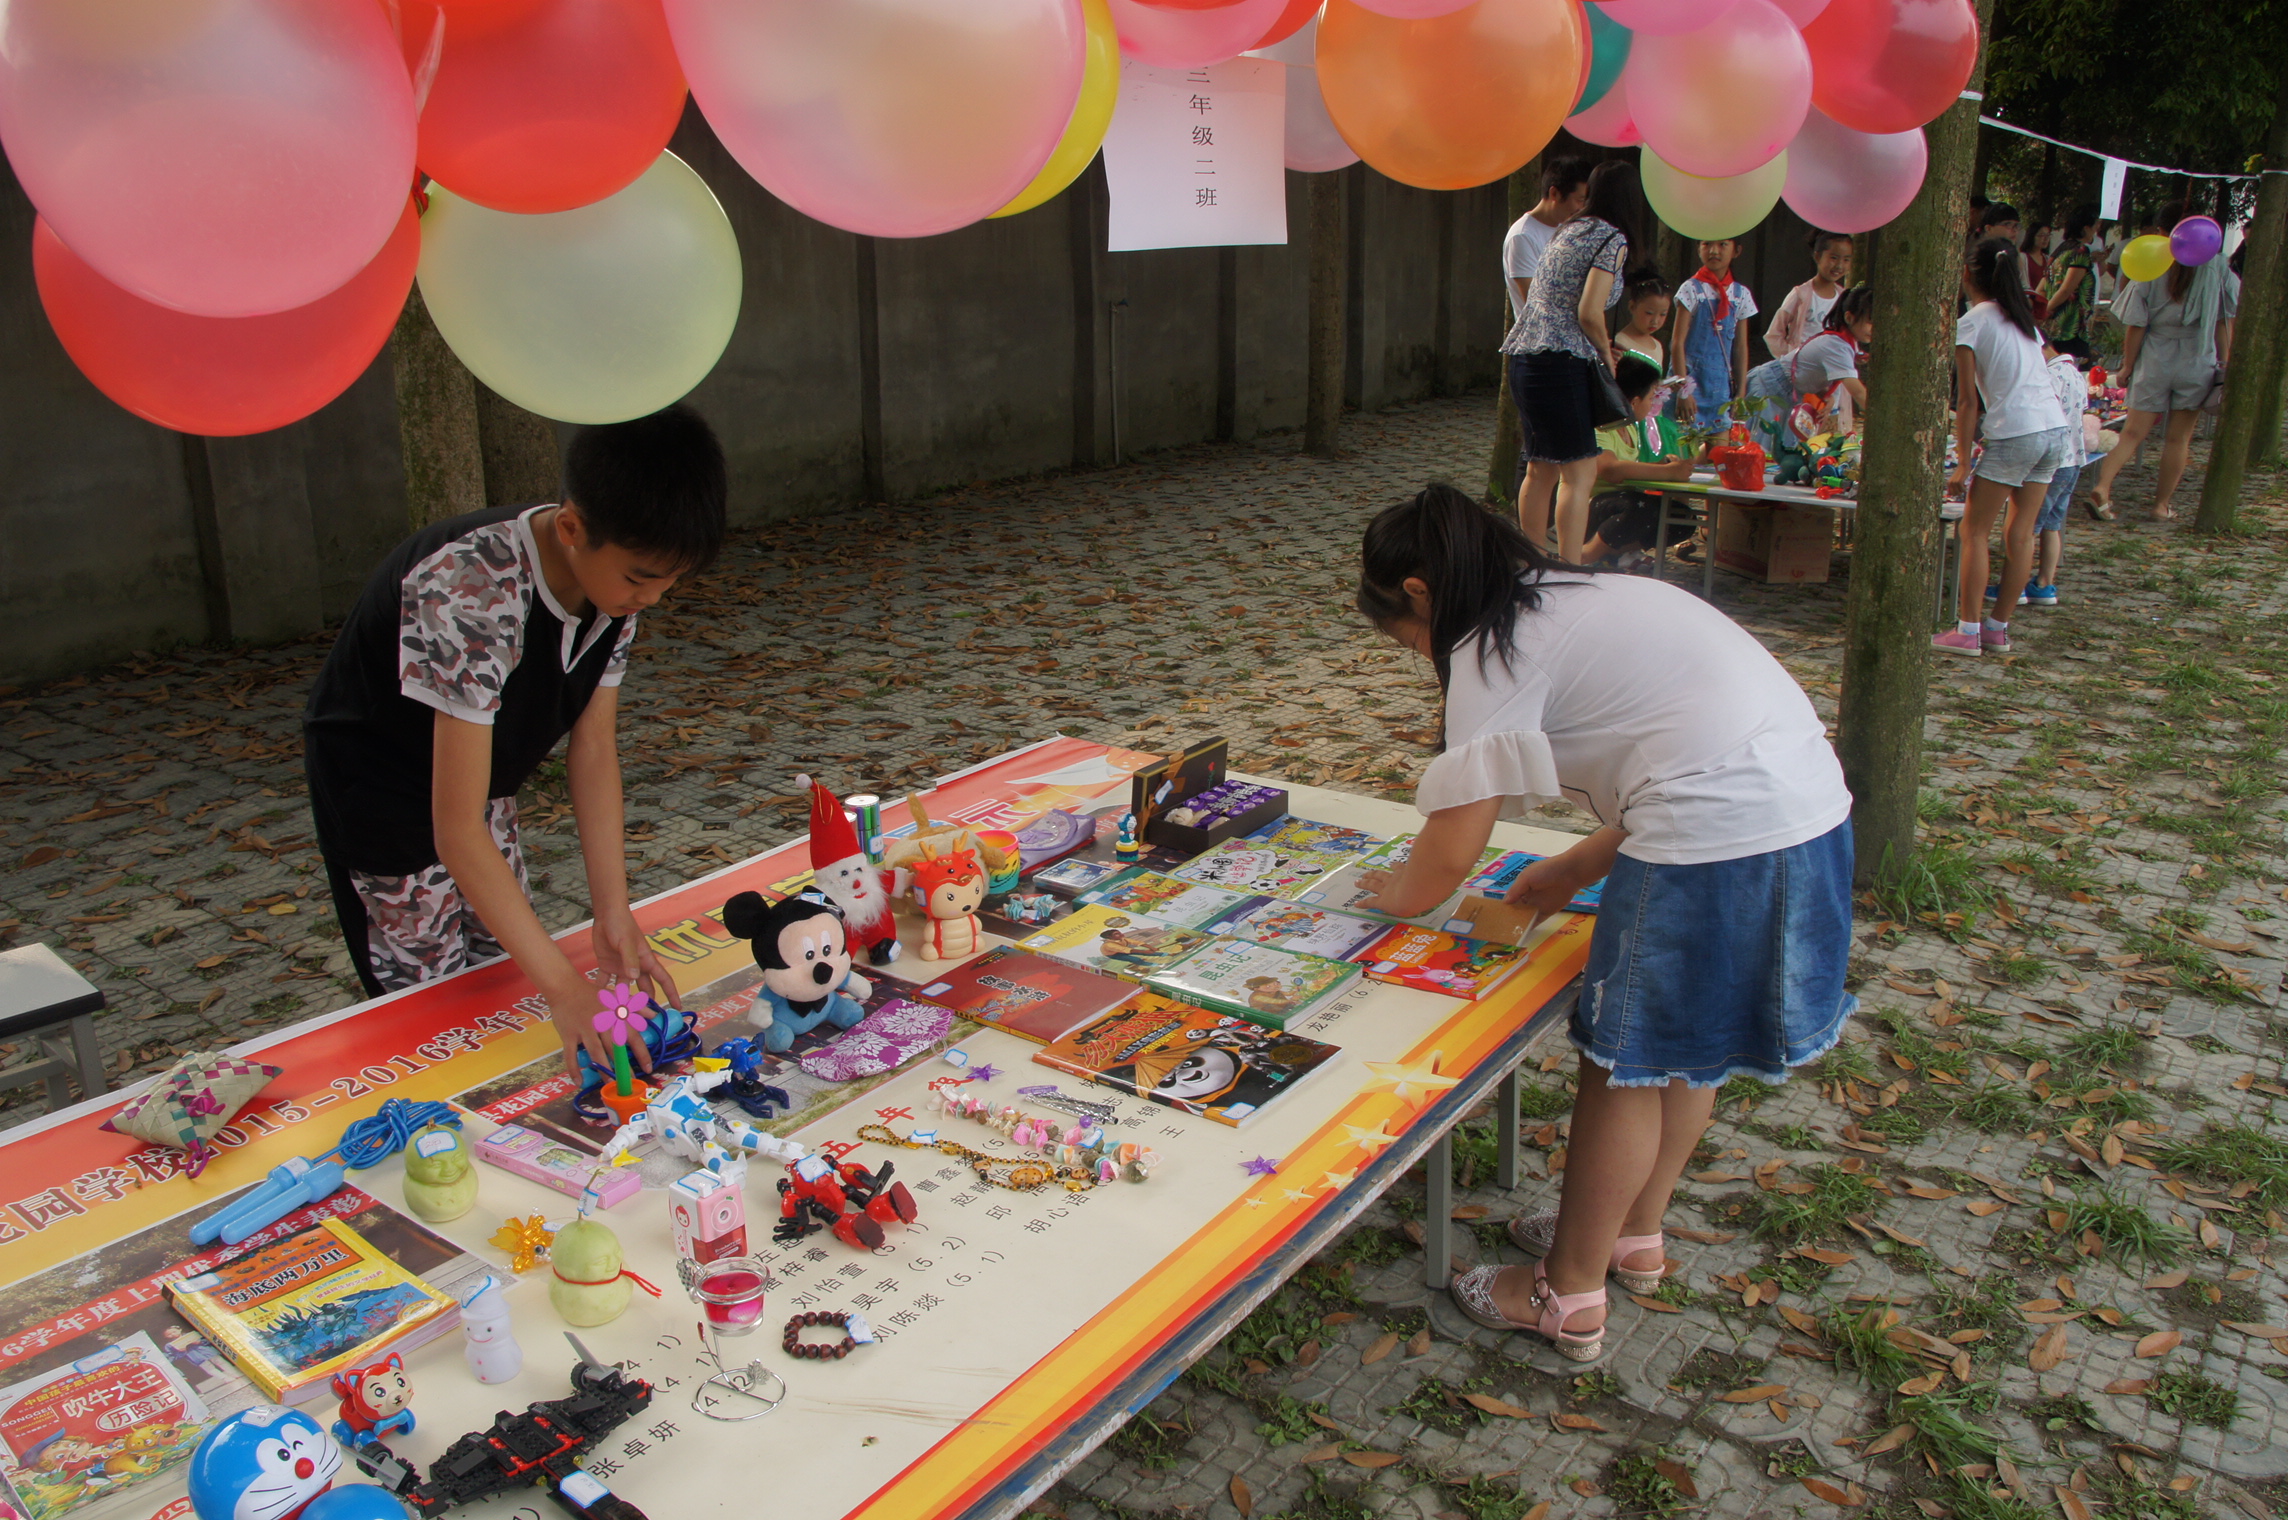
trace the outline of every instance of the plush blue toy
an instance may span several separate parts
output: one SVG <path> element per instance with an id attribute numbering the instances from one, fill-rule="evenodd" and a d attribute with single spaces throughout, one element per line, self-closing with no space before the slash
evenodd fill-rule
<path id="1" fill-rule="evenodd" d="M 192 1455 L 188 1477 L 189 1495 L 198 1520 L 322 1520 L 312 1502 L 324 1495 L 342 1468 L 342 1456 L 332 1437 L 308 1414 L 264 1403 L 226 1417 L 204 1437 Z"/>

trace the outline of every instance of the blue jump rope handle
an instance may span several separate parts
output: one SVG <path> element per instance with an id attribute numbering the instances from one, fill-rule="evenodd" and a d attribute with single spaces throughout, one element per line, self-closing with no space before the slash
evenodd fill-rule
<path id="1" fill-rule="evenodd" d="M 268 1179 L 230 1207 L 195 1224 L 190 1234 L 194 1244 L 238 1244 L 294 1211 L 323 1200 L 344 1185 L 348 1166 L 370 1167 L 403 1149 L 415 1129 L 437 1121 L 459 1129 L 459 1117 L 447 1104 L 389 1099 L 376 1115 L 351 1123 L 336 1149 L 311 1158 L 296 1158 L 271 1170 Z"/>

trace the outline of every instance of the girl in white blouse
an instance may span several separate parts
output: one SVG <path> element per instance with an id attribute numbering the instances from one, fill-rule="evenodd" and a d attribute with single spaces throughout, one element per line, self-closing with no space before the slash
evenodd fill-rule
<path id="1" fill-rule="evenodd" d="M 1438 485 L 1379 514 L 1366 531 L 1357 606 L 1377 626 L 1431 661 L 1445 695 L 1444 746 L 1416 791 L 1426 821 L 1406 863 L 1379 883 L 1378 910 L 1407 918 L 1434 908 L 1472 871 L 1496 821 L 1562 797 L 1593 813 L 1601 827 L 1569 851 L 1529 867 L 1508 895 L 1512 904 L 1558 912 L 1579 887 L 1607 881 L 1570 1034 L 1583 1059 L 1561 1205 L 1554 1214 L 1511 1221 L 1512 1238 L 1545 1258 L 1535 1269 L 1479 1267 L 1452 1284 L 1457 1302 L 1482 1324 L 1538 1332 L 1572 1360 L 1591 1361 L 1601 1352 L 1607 1271 L 1638 1292 L 1657 1286 L 1665 1261 L 1660 1221 L 1724 1081 L 1743 1072 L 1772 1082 L 1831 1047 L 1857 1002 L 1843 988 L 1851 930 L 1851 801 L 1823 726 L 1799 685 L 1755 639 L 1697 596 L 1652 579 L 1588 574 L 1550 561 L 1515 526 L 1449 486 Z"/>

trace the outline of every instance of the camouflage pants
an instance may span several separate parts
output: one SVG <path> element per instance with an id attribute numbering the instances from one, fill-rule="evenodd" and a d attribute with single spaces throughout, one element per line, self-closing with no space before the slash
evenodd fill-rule
<path id="1" fill-rule="evenodd" d="M 372 973 L 385 991 L 395 991 L 445 976 L 501 954 L 501 946 L 487 930 L 446 867 L 440 863 L 410 875 L 391 877 L 353 871 L 348 874 L 368 920 L 368 954 Z M 529 877 L 519 838 L 515 799 L 498 797 L 488 803 L 487 824 L 493 840 L 513 870 L 520 888 L 530 895 Z"/>

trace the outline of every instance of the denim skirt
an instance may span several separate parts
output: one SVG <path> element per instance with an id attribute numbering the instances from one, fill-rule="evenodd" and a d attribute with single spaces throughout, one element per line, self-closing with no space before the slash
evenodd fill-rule
<path id="1" fill-rule="evenodd" d="M 1858 1002 L 1844 987 L 1851 942 L 1853 850 L 1849 821 L 1822 836 L 1780 851 L 1690 866 L 1654 864 L 1620 856 L 1606 882 L 1570 1036 L 1584 1057 L 1605 1069 L 1611 1086 L 1662 1086 L 1679 1079 L 1694 1087 L 1714 1087 L 1741 1073 L 1778 1084 L 1791 1068 L 1816 1058 L 1834 1045 Z"/>

